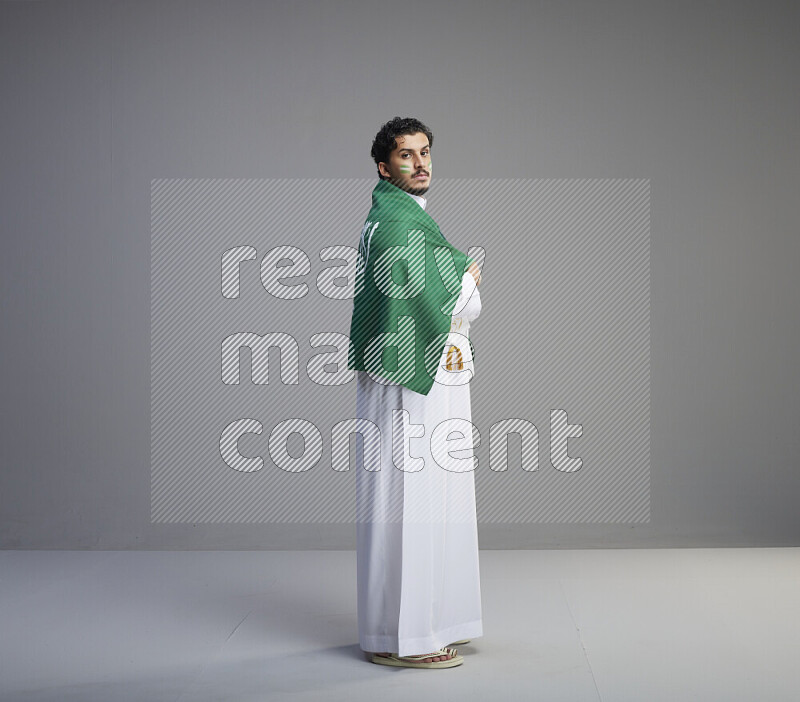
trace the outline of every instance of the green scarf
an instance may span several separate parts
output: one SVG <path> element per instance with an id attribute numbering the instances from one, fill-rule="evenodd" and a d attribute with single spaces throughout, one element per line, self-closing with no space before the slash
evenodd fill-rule
<path id="1" fill-rule="evenodd" d="M 417 202 L 401 189 L 385 180 L 380 180 L 372 192 L 372 206 L 362 230 L 358 257 L 347 369 L 366 371 L 378 377 L 404 386 L 426 396 L 433 385 L 450 329 L 452 314 L 461 289 L 463 275 L 474 259 L 461 252 L 445 239 L 436 223 Z"/>

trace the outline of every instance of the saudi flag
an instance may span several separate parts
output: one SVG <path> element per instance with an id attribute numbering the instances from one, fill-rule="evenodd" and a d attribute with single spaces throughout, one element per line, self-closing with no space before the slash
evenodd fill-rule
<path id="1" fill-rule="evenodd" d="M 450 329 L 452 313 L 461 291 L 463 274 L 474 260 L 457 249 L 444 238 L 435 222 L 418 203 L 405 192 L 387 181 L 380 180 L 372 192 L 372 206 L 361 233 L 356 273 L 354 303 L 347 368 L 364 371 L 427 396 L 433 385 Z"/>

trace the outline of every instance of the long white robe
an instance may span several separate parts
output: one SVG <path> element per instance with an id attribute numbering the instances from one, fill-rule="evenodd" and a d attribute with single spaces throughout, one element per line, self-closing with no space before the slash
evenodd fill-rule
<path id="1" fill-rule="evenodd" d="M 365 651 L 394 652 L 401 656 L 432 652 L 456 640 L 482 636 L 477 523 L 475 499 L 473 447 L 469 378 L 475 373 L 468 340 L 470 322 L 480 314 L 480 296 L 471 273 L 464 273 L 461 295 L 453 311 L 450 331 L 433 387 L 426 396 L 399 385 L 374 380 L 367 372 L 357 371 L 356 417 L 374 422 L 380 432 L 380 461 L 374 453 L 356 451 L 357 569 L 359 645 Z"/>

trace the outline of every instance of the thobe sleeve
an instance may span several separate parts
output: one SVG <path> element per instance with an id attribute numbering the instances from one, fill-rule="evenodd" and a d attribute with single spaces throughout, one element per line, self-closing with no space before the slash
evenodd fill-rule
<path id="1" fill-rule="evenodd" d="M 472 274 L 467 272 L 463 274 L 461 292 L 454 308 L 452 318 L 461 318 L 467 321 L 471 321 L 475 319 L 479 316 L 481 309 L 481 302 L 479 289 Z"/>

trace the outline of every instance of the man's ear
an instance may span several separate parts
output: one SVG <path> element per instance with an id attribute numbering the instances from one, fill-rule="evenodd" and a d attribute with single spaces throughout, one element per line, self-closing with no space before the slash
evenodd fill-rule
<path id="1" fill-rule="evenodd" d="M 378 165 L 379 170 L 381 174 L 385 177 L 391 177 L 391 176 L 385 163 L 381 161 Z"/>

